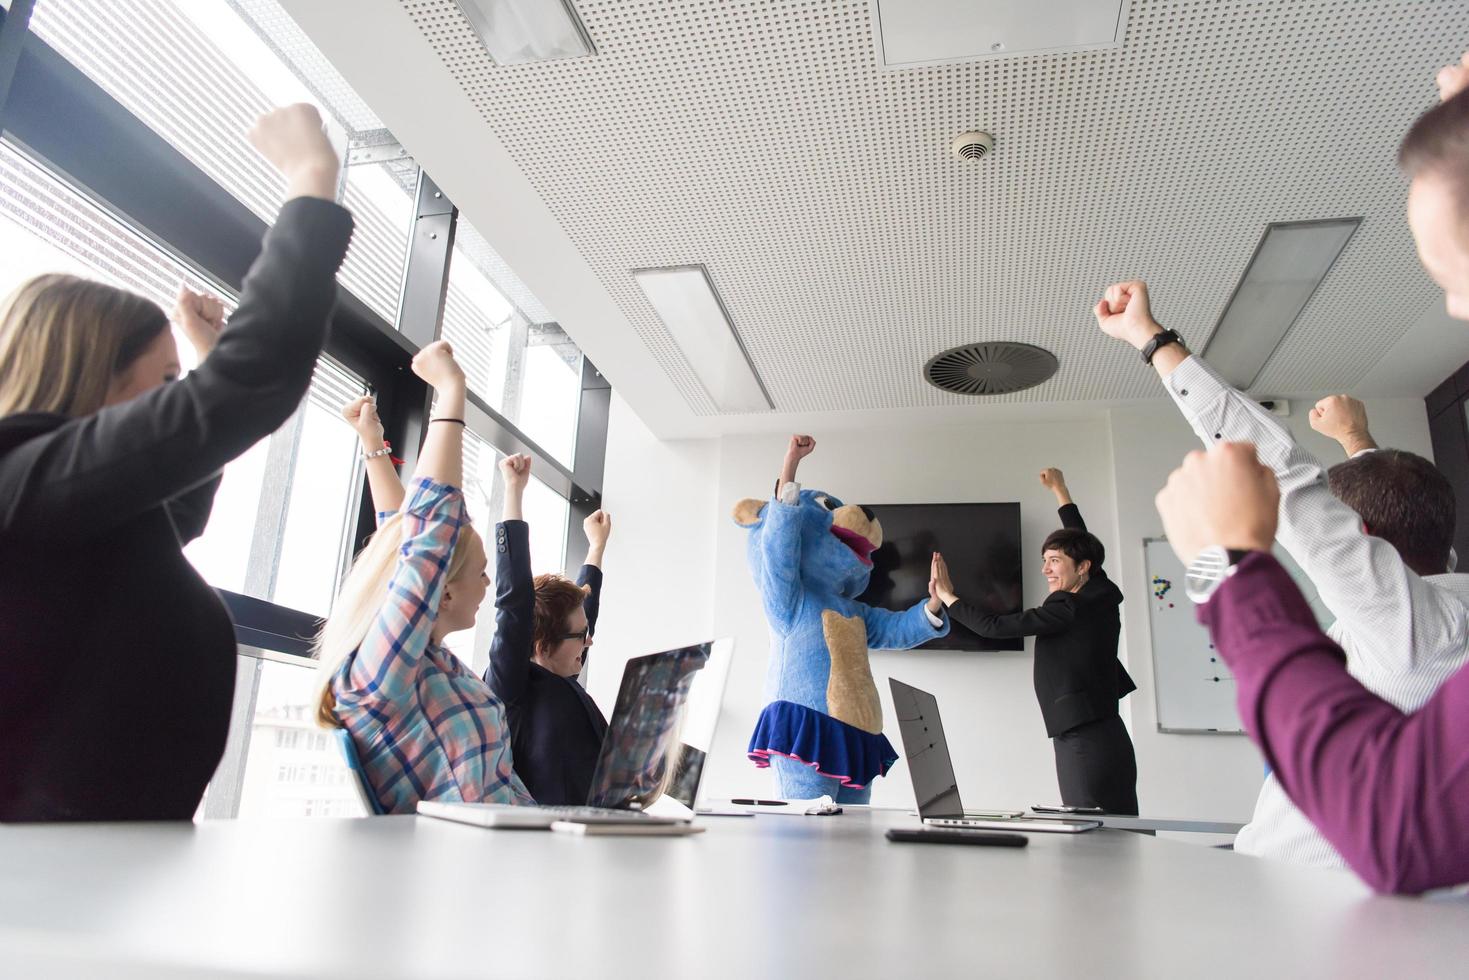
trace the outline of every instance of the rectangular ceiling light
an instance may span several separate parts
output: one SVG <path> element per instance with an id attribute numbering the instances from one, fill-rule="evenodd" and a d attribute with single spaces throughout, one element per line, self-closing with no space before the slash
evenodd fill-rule
<path id="1" fill-rule="evenodd" d="M 1268 225 L 1243 276 L 1220 317 L 1203 352 L 1205 359 L 1233 385 L 1243 390 L 1251 388 L 1363 220 L 1358 218 L 1295 222 L 1281 222 Z"/>
<path id="2" fill-rule="evenodd" d="M 596 53 L 592 43 L 569 0 L 456 0 L 497 65 L 509 65 L 589 56 Z"/>
<path id="3" fill-rule="evenodd" d="M 775 407 L 759 377 L 721 299 L 702 265 L 682 267 L 634 270 L 633 276 L 720 411 L 726 413 L 767 411 Z"/>

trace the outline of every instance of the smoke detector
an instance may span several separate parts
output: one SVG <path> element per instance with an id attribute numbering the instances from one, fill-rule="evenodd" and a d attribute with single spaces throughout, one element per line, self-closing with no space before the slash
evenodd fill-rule
<path id="1" fill-rule="evenodd" d="M 980 131 L 972 131 L 958 135 L 951 143 L 951 151 L 957 159 L 976 161 L 986 158 L 994 149 L 994 139 L 991 134 Z"/>
<path id="2" fill-rule="evenodd" d="M 945 391 L 966 395 L 993 395 L 1013 393 L 1038 385 L 1051 378 L 1058 371 L 1059 363 L 1054 354 L 1042 348 L 1029 344 L 1008 342 L 987 342 L 964 345 L 944 351 L 932 358 L 925 366 L 924 376 L 929 383 Z"/>

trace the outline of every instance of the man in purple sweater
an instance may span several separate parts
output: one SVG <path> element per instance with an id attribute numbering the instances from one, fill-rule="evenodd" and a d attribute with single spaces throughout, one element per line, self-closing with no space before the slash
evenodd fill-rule
<path id="1" fill-rule="evenodd" d="M 1357 874 L 1376 890 L 1413 893 L 1469 881 L 1469 668 L 1460 669 L 1419 712 L 1408 716 L 1374 695 L 1346 672 L 1343 651 L 1326 637 L 1293 580 L 1269 552 L 1276 528 L 1279 493 L 1273 473 L 1257 461 L 1253 445 L 1227 442 L 1208 452 L 1192 452 L 1156 499 L 1168 539 L 1189 570 L 1189 593 L 1202 599 L 1197 612 L 1236 680 L 1241 718 L 1291 799 L 1316 825 Z"/>
<path id="2" fill-rule="evenodd" d="M 1192 452 L 1156 499 L 1169 541 L 1189 570 L 1188 590 L 1219 651 L 1237 680 L 1240 715 L 1287 793 L 1366 883 L 1380 891 L 1412 893 L 1469 882 L 1469 666 L 1449 678 L 1420 710 L 1408 716 L 1371 693 L 1346 672 L 1343 652 L 1321 632 L 1299 589 L 1269 552 L 1277 526 L 1279 492 L 1273 473 L 1258 462 L 1253 445 L 1223 443 L 1208 454 Z M 1443 104 L 1420 117 L 1403 142 L 1398 159 L 1411 179 L 1408 218 L 1425 268 L 1446 291 L 1449 314 L 1469 321 L 1469 55 L 1460 64 L 1443 69 L 1437 77 Z"/>

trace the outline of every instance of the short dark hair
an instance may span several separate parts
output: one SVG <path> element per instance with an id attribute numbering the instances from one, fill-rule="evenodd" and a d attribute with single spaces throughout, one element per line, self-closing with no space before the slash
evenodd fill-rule
<path id="1" fill-rule="evenodd" d="M 1410 452 L 1386 449 L 1364 454 L 1330 468 L 1328 475 L 1331 492 L 1359 514 L 1370 533 L 1391 543 L 1410 569 L 1423 576 L 1445 572 L 1456 526 L 1456 499 L 1452 485 L 1431 461 Z"/>
<path id="2" fill-rule="evenodd" d="M 1401 142 L 1398 155 L 1399 165 L 1410 178 L 1431 172 L 1447 180 L 1462 214 L 1469 212 L 1469 88 L 1424 113 L 1417 119 Z"/>
<path id="3" fill-rule="evenodd" d="M 1078 564 L 1083 561 L 1090 561 L 1092 571 L 1101 567 L 1105 556 L 1104 546 L 1096 537 L 1087 531 L 1069 528 L 1064 528 L 1052 532 L 1044 541 L 1041 551 L 1042 555 L 1051 550 L 1059 551 Z"/>
<path id="4" fill-rule="evenodd" d="M 590 591 L 587 587 L 579 586 L 562 576 L 550 573 L 534 576 L 533 650 L 554 650 L 567 628 L 568 621 L 575 610 L 582 606 Z"/>

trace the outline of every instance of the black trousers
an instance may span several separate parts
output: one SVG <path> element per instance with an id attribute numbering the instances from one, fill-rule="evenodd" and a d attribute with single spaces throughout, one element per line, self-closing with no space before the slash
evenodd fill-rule
<path id="1" fill-rule="evenodd" d="M 1139 811 L 1136 792 L 1137 767 L 1134 749 L 1122 718 L 1116 716 L 1081 725 L 1052 739 L 1062 803 L 1072 806 L 1094 806 L 1118 815 L 1137 815 Z"/>

